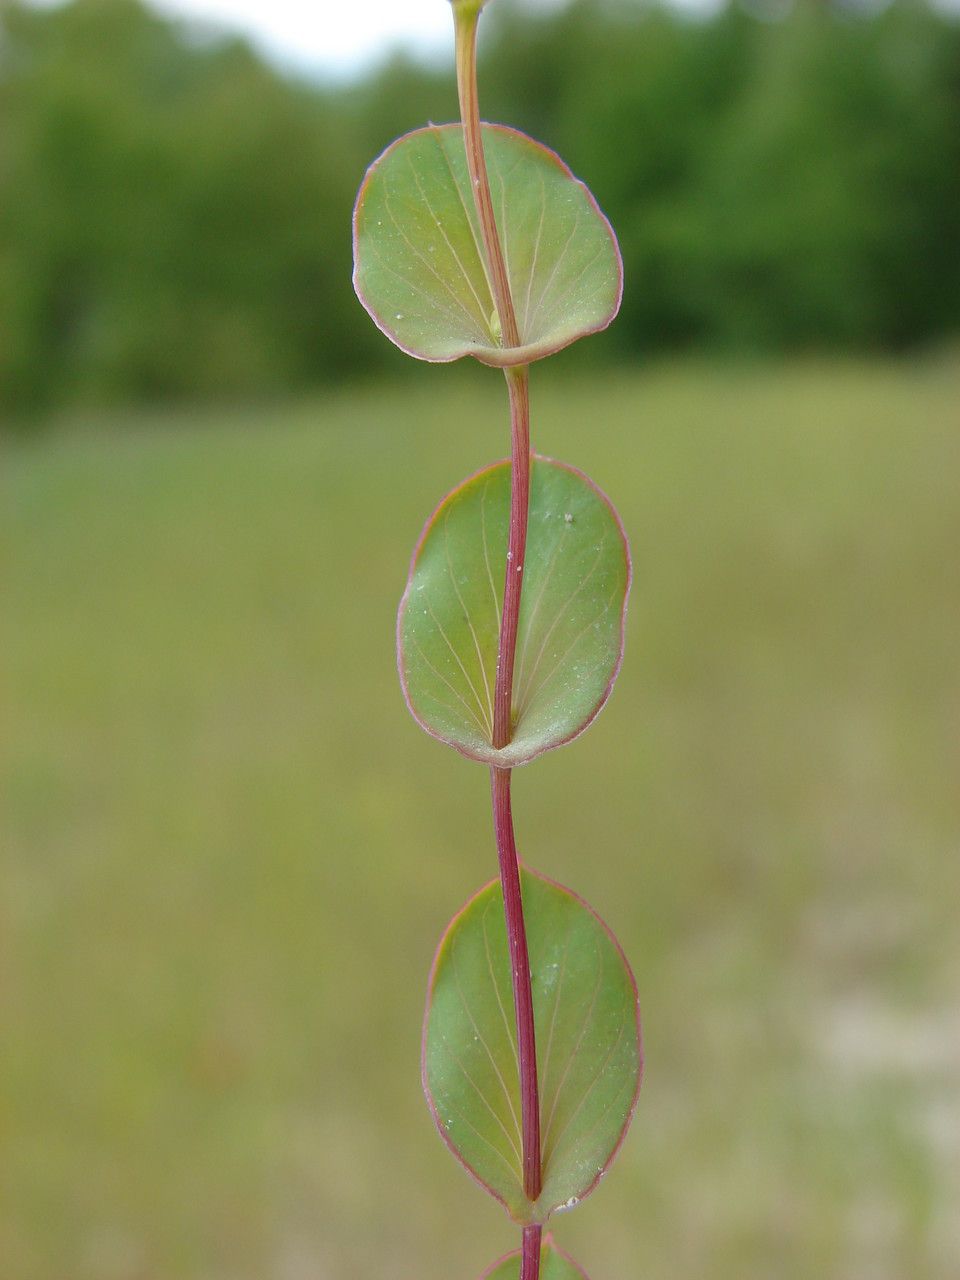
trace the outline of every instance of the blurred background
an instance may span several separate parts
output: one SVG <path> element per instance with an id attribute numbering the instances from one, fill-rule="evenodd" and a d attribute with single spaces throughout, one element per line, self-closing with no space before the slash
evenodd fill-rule
<path id="1" fill-rule="evenodd" d="M 5 660 L 0 965 L 3 975 L 0 1274 L 13 1280 L 445 1280 L 476 1277 L 517 1234 L 456 1167 L 434 1132 L 419 1092 L 419 1028 L 429 959 L 448 917 L 496 870 L 484 771 L 422 735 L 404 710 L 393 666 L 393 616 L 419 526 L 446 489 L 508 448 L 500 380 L 478 367 L 429 367 L 404 359 L 373 327 L 350 290 L 350 208 L 366 164 L 403 130 L 457 113 L 449 49 L 323 57 L 325 5 L 308 17 L 303 52 L 120 0 L 40 6 L 4 0 L 0 9 L 0 475 L 5 562 L 0 648 Z M 626 663 L 610 705 L 587 736 L 516 776 L 518 838 L 528 862 L 580 891 L 617 931 L 638 974 L 649 1068 L 632 1133 L 607 1182 L 555 1231 L 596 1280 L 953 1280 L 960 1272 L 960 208 L 960 19 L 951 4 L 775 1 L 701 6 L 586 0 L 535 7 L 497 0 L 484 15 L 482 110 L 548 142 L 592 188 L 619 233 L 626 265 L 625 306 L 615 326 L 533 371 L 534 443 L 589 472 L 617 503 L 634 546 L 635 574 Z"/>

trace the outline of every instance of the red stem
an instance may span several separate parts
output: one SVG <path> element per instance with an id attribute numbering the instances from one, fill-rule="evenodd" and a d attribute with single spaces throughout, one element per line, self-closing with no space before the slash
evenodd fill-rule
<path id="1" fill-rule="evenodd" d="M 524 1191 L 530 1202 L 536 1202 L 541 1192 L 540 1123 L 533 1005 L 529 959 L 523 912 L 519 867 L 511 810 L 511 770 L 493 767 L 491 771 L 491 787 L 495 830 L 509 946 L 518 1038 Z"/>
<path id="2" fill-rule="evenodd" d="M 457 83 L 467 162 L 487 260 L 488 280 L 500 325 L 502 344 L 512 348 L 520 345 L 519 333 L 502 249 L 497 231 L 484 154 L 479 112 L 476 66 L 476 41 L 480 5 L 474 0 L 453 0 L 456 44 Z"/>
<path id="3" fill-rule="evenodd" d="M 540 1264 L 542 1228 L 539 1224 L 534 1224 L 523 1227 L 521 1258 L 521 1280 L 538 1280 L 540 1269 Z"/>
<path id="4" fill-rule="evenodd" d="M 520 861 L 516 846 L 511 803 L 511 769 L 490 769 L 494 822 L 510 954 L 518 1043 L 524 1193 L 532 1204 L 540 1197 L 542 1179 L 540 1111 L 532 987 L 520 881 Z M 505 746 L 512 737 L 512 700 L 513 676 L 527 531 L 530 475 L 529 416 L 527 369 L 521 368 L 506 371 L 511 405 L 512 449 L 510 523 L 494 697 L 494 746 Z M 524 1228 L 520 1280 L 537 1280 L 539 1273 L 540 1229 Z"/>
<path id="5" fill-rule="evenodd" d="M 513 734 L 512 711 L 513 676 L 526 544 L 530 479 L 530 442 L 528 376 L 526 365 L 505 369 L 510 399 L 512 449 L 510 522 L 503 602 L 494 695 L 493 746 L 499 749 L 508 744 Z"/>
<path id="6" fill-rule="evenodd" d="M 540 1198 L 542 1179 L 539 1097 L 531 978 L 520 879 L 520 861 L 516 846 L 511 807 L 511 770 L 494 767 L 490 770 L 493 811 L 511 964 L 518 1041 L 524 1194 L 532 1204 Z M 511 497 L 509 536 L 494 696 L 493 746 L 501 749 L 511 741 L 513 730 L 512 710 L 513 678 L 527 531 L 530 478 L 530 449 L 528 375 L 525 365 L 505 369 L 511 408 Z M 484 246 L 489 283 L 503 346 L 521 345 L 503 252 L 496 226 L 483 147 L 476 77 L 476 43 L 479 0 L 453 0 L 456 41 L 457 80 L 467 162 Z M 541 1228 L 531 1224 L 523 1229 L 520 1280 L 539 1280 Z"/>

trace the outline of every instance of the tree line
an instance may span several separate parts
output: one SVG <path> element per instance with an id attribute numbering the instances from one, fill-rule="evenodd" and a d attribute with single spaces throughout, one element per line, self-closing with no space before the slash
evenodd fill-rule
<path id="1" fill-rule="evenodd" d="M 13 415 L 61 407 L 145 400 L 273 394 L 400 367 L 361 314 L 350 287 L 350 208 L 367 159 L 405 129 L 457 115 L 450 75 L 397 58 L 355 84 L 336 87 L 284 77 L 238 39 L 213 38 L 159 18 L 136 0 L 79 0 L 48 10 L 9 0 L 0 13 L 0 410 Z M 904 350 L 960 333 L 960 27 L 916 0 L 896 0 L 880 12 L 803 0 L 784 21 L 763 21 L 733 5 L 712 21 L 691 22 L 656 4 L 580 0 L 546 20 L 499 2 L 491 7 L 481 72 L 485 115 L 514 123 L 557 149 L 599 196 L 621 239 L 628 284 L 621 321 L 608 334 L 583 347 L 585 359 L 633 359 L 658 351 Z"/>

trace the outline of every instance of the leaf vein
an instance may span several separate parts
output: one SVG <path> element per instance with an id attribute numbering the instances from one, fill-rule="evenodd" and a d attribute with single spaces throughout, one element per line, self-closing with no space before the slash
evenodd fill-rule
<path id="1" fill-rule="evenodd" d="M 434 135 L 436 142 L 446 164 L 453 184 L 459 199 L 474 242 L 478 260 L 488 292 L 491 309 L 493 306 L 493 295 L 486 260 L 486 256 L 474 222 L 475 211 L 471 211 L 455 172 L 449 155 L 441 140 L 439 130 Z M 461 128 L 461 141 L 463 136 Z"/>
<path id="2" fill-rule="evenodd" d="M 495 897 L 488 905 L 482 918 L 482 923 L 486 958 L 498 1004 L 503 1020 L 508 1039 L 515 1062 L 519 1088 L 519 1056 L 515 1036 L 515 1028 L 511 1026 L 502 998 L 499 985 L 495 973 L 489 943 L 489 937 L 487 929 L 487 918 L 491 909 L 496 907 Z M 511 1111 L 519 1134 L 520 1131 L 520 1120 L 514 1108 L 511 1095 Z"/>
<path id="3" fill-rule="evenodd" d="M 554 677 L 580 642 L 585 634 L 607 614 L 621 591 L 618 585 L 599 613 L 590 618 L 547 674 L 541 678 L 538 688 L 523 709 L 522 713 L 529 711 L 536 703 Z"/>
<path id="4" fill-rule="evenodd" d="M 601 988 L 604 969 L 603 953 L 597 945 L 597 978 L 577 1041 L 570 1053 L 562 1076 L 553 1095 L 549 1117 L 543 1131 L 543 1148 L 546 1149 L 561 1095 L 594 1013 Z"/>
<path id="5" fill-rule="evenodd" d="M 570 1114 L 549 1146 L 550 1156 L 546 1155 L 549 1144 L 545 1143 L 544 1162 L 554 1156 L 559 1148 L 565 1134 L 569 1132 L 571 1126 L 597 1085 L 602 1080 L 611 1059 L 621 1043 L 627 1020 L 623 1019 L 616 1038 L 609 1047 L 601 1065 L 586 1088 L 578 1104 Z M 593 1132 L 593 1128 L 579 1137 L 581 1142 Z M 609 1104 L 601 1111 L 601 1117 L 606 1114 Z"/>
<path id="6" fill-rule="evenodd" d="M 473 620 L 464 600 L 455 576 L 451 558 L 448 527 L 450 515 L 449 506 L 445 513 L 443 529 L 444 544 L 448 574 L 459 603 L 463 611 L 472 637 L 487 698 L 487 713 L 484 718 L 491 740 L 493 733 L 493 698 L 483 654 Z"/>
<path id="7" fill-rule="evenodd" d="M 423 187 L 411 157 L 411 166 L 416 184 L 426 207 L 433 216 L 435 224 L 461 272 L 472 294 L 477 305 L 477 310 L 480 317 L 484 317 L 484 305 L 477 291 L 473 280 L 465 264 L 448 236 L 440 218 L 434 211 L 428 196 Z M 459 193 L 455 179 L 452 183 Z"/>
<path id="8" fill-rule="evenodd" d="M 541 292 L 535 311 L 535 320 L 538 325 L 544 302 L 547 294 L 552 285 L 561 264 L 566 255 L 579 227 L 580 219 L 579 209 L 569 236 L 554 263 L 553 268 Z"/>
<path id="9" fill-rule="evenodd" d="M 418 639 L 414 635 L 413 642 L 425 663 L 458 700 L 476 727 L 483 738 L 485 734 L 485 726 L 480 718 L 461 693 L 439 670 L 427 655 Z"/>
<path id="10" fill-rule="evenodd" d="M 436 269 L 429 259 L 417 247 L 407 234 L 402 224 L 397 218 L 391 207 L 389 193 L 384 192 L 384 205 L 399 233 L 401 238 L 407 245 L 412 253 L 450 296 L 463 313 L 472 327 L 478 325 L 478 319 L 470 310 L 464 301 L 455 291 L 448 280 L 440 273 Z"/>
<path id="11" fill-rule="evenodd" d="M 500 601 L 497 593 L 490 560 L 486 524 L 486 499 L 491 479 L 488 475 L 481 496 L 481 529 L 484 557 L 489 583 L 491 590 L 497 622 L 497 634 L 499 635 L 501 624 L 501 610 Z"/>
<path id="12" fill-rule="evenodd" d="M 434 611 L 432 603 L 428 600 L 427 607 L 431 617 L 454 658 L 475 700 L 480 713 L 481 721 L 483 720 L 485 711 L 479 691 L 473 682 L 463 663 L 457 650 L 450 640 L 442 624 Z"/>
<path id="13" fill-rule="evenodd" d="M 549 1067 L 551 1062 L 557 1016 L 561 1001 L 562 987 L 565 979 L 571 939 L 576 918 L 576 912 L 571 912 L 565 938 L 564 947 L 558 979 L 550 1026 L 544 1057 L 542 1075 L 542 1090 L 546 1091 L 549 1075 Z"/>
<path id="14" fill-rule="evenodd" d="M 456 950 L 451 956 L 451 963 L 462 1007 L 473 1028 L 479 1042 L 482 1046 L 488 1057 L 501 1086 L 512 1117 L 516 1124 L 516 1113 L 513 1101 L 507 1084 L 491 1049 L 482 1033 L 473 1013 L 468 1004 L 464 990 L 458 964 L 455 957 Z M 519 1158 L 519 1145 L 515 1149 Z M 520 1134 L 518 1125 L 517 1129 L 518 1139 Z"/>
<path id="15" fill-rule="evenodd" d="M 518 698 L 519 711 L 518 716 L 526 709 L 535 678 L 550 638 L 566 612 L 587 585 L 601 562 L 603 550 L 606 545 L 606 532 L 598 545 L 596 557 L 590 569 L 579 582 L 575 591 L 564 600 L 553 622 L 545 634 L 532 669 L 524 687 Z"/>

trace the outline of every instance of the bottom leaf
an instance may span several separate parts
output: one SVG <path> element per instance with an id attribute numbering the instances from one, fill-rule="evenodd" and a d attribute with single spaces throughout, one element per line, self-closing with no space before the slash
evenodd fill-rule
<path id="1" fill-rule="evenodd" d="M 440 1133 L 468 1169 L 519 1223 L 544 1222 L 554 1210 L 571 1207 L 592 1190 L 618 1149 L 634 1110 L 642 1066 L 636 988 L 631 971 L 613 934 L 591 908 L 572 892 L 524 868 L 521 884 L 531 970 L 541 1109 L 542 1195 L 532 1204 L 523 1191 L 519 1074 L 511 970 L 500 883 L 494 881 L 475 895 L 452 921 L 438 949 L 430 981 L 423 1040 L 423 1084 Z"/>
<path id="2" fill-rule="evenodd" d="M 556 1246 L 551 1237 L 547 1236 L 544 1240 L 541 1249 L 540 1280 L 587 1280 L 586 1273 L 563 1251 Z M 519 1280 L 521 1260 L 521 1250 L 516 1250 L 503 1257 L 484 1273 L 480 1280 Z"/>

